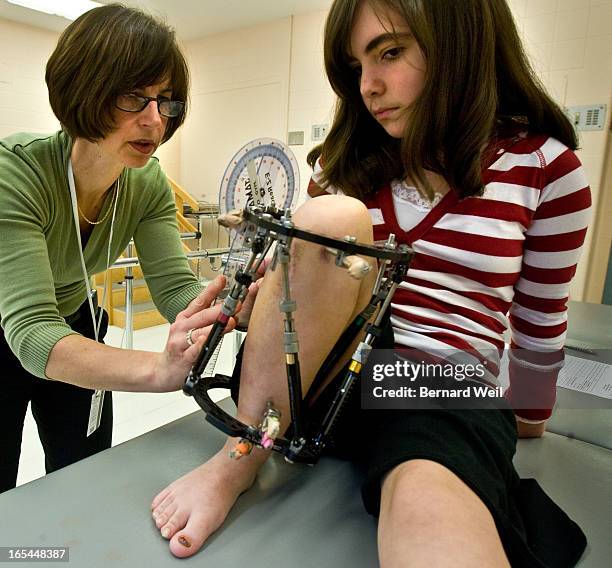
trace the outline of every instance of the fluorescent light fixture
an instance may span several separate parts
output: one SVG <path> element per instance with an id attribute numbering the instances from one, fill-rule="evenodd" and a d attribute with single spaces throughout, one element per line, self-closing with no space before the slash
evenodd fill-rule
<path id="1" fill-rule="evenodd" d="M 7 0 L 9 3 L 49 14 L 60 16 L 70 20 L 74 20 L 84 13 L 94 8 L 103 5 L 97 2 L 89 0 Z"/>

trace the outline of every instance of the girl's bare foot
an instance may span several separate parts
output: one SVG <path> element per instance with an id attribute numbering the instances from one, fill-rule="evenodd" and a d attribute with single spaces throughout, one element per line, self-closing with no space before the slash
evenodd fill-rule
<path id="1" fill-rule="evenodd" d="M 257 449 L 249 456 L 238 461 L 228 458 L 228 451 L 232 444 L 230 440 L 222 450 L 205 463 L 171 484 L 154 498 L 152 505 L 152 516 L 162 536 L 170 541 L 170 550 L 176 557 L 187 557 L 196 553 L 208 537 L 220 527 L 240 494 L 249 489 L 254 482 L 258 469 L 269 453 Z"/>

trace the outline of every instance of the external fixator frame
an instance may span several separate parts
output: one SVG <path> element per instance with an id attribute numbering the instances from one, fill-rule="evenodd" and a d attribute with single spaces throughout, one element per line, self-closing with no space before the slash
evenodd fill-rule
<path id="1" fill-rule="evenodd" d="M 183 389 L 186 394 L 194 397 L 206 414 L 206 420 L 231 437 L 241 438 L 231 456 L 237 458 L 250 453 L 253 446 L 270 448 L 283 454 L 288 461 L 315 464 L 330 438 L 333 427 L 370 354 L 374 340 L 381 335 L 384 315 L 398 286 L 406 274 L 414 252 L 405 245 L 396 246 L 394 234 L 381 246 L 360 244 L 352 237 L 336 239 L 294 227 L 289 209 L 283 213 L 273 208 L 247 209 L 233 214 L 233 220 L 224 221 L 243 234 L 245 246 L 252 251 L 245 267 L 237 272 L 220 312 L 198 357 L 185 382 Z M 282 297 L 278 305 L 284 317 L 284 345 L 291 417 L 290 437 L 279 436 L 280 416 L 269 401 L 260 426 L 252 426 L 237 420 L 212 401 L 208 391 L 215 388 L 231 388 L 231 377 L 223 375 L 203 376 L 207 365 L 220 342 L 230 319 L 236 312 L 238 304 L 246 298 L 249 286 L 257 277 L 257 272 L 275 241 L 276 246 L 270 268 L 274 270 L 278 265 L 282 271 Z M 362 278 L 372 267 L 360 257 L 370 257 L 378 260 L 378 273 L 369 303 L 341 335 L 319 370 L 310 389 L 310 393 L 316 392 L 339 360 L 365 326 L 365 336 L 354 352 L 345 375 L 321 423 L 315 424 L 306 420 L 305 410 L 309 405 L 309 397 L 303 398 L 298 353 L 298 340 L 293 314 L 297 306 L 290 293 L 289 268 L 291 242 L 295 238 L 320 245 L 335 256 L 336 264 L 347 268 L 353 277 Z"/>

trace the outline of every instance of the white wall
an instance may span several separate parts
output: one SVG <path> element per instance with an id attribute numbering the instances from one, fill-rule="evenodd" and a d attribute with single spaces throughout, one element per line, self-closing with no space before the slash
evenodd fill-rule
<path id="1" fill-rule="evenodd" d="M 588 174 L 595 208 L 599 200 L 599 191 L 602 186 L 602 175 L 612 103 L 612 0 L 509 0 L 527 49 L 537 73 L 555 100 L 563 106 L 569 106 L 602 103 L 607 105 L 606 129 L 599 131 L 585 131 L 580 133 L 580 149 L 578 154 Z M 592 226 L 587 236 L 584 253 L 571 287 L 571 299 L 583 300 L 585 283 L 593 233 Z"/>
<path id="2" fill-rule="evenodd" d="M 186 53 L 192 75 L 191 106 L 190 116 L 181 132 L 181 159 L 180 184 L 197 199 L 217 202 L 222 175 L 234 154 L 246 143 L 255 138 L 268 137 L 286 140 L 289 79 L 291 19 L 286 18 L 248 28 L 224 33 L 186 43 Z"/>
<path id="3" fill-rule="evenodd" d="M 58 129 L 59 125 L 50 108 L 44 76 L 46 62 L 54 48 L 58 36 L 56 33 L 0 19 L 0 138 L 16 132 L 24 131 L 42 133 L 52 133 Z"/>
<path id="4" fill-rule="evenodd" d="M 303 198 L 310 171 L 305 162 L 306 154 L 316 144 L 310 140 L 311 125 L 330 122 L 334 98 L 325 78 L 322 62 L 322 35 L 326 12 L 313 12 L 187 42 L 184 46 L 192 74 L 191 112 L 184 126 L 170 142 L 157 152 L 166 171 L 198 199 L 217 202 L 221 176 L 229 160 L 242 145 L 253 138 L 268 136 L 287 141 L 287 131 L 302 130 L 306 136 L 304 146 L 291 146 L 299 163 Z M 612 82 L 612 0 L 509 0 L 535 69 L 555 99 L 562 105 L 601 103 L 608 104 L 607 125 L 610 121 Z M 46 132 L 58 128 L 48 106 L 43 67 L 57 39 L 57 34 L 0 19 L 0 137 L 21 130 Z M 595 204 L 598 200 L 605 152 L 606 130 L 598 132 L 582 132 L 579 155 L 589 175 Z M 582 299 L 592 231 L 571 291 L 572 299 Z"/>
<path id="5" fill-rule="evenodd" d="M 270 59 L 270 50 L 280 52 L 290 42 L 291 52 L 288 79 L 289 86 L 287 106 L 279 105 L 274 127 L 282 125 L 285 109 L 288 115 L 286 127 L 277 137 L 286 142 L 286 131 L 304 131 L 305 145 L 291 147 L 299 163 L 303 199 L 310 172 L 305 160 L 308 152 L 316 143 L 310 140 L 312 124 L 330 123 L 334 99 L 323 70 L 322 38 L 326 12 L 322 11 L 294 17 L 290 20 L 289 39 L 284 33 L 275 50 L 268 40 L 264 44 L 248 41 L 253 37 L 266 37 L 266 27 L 256 26 L 227 34 L 221 34 L 188 44 L 190 64 L 195 73 L 207 75 L 204 89 L 199 76 L 194 91 L 194 111 L 182 133 L 181 174 L 189 190 L 196 195 L 200 192 L 214 198 L 224 166 L 243 141 L 260 136 L 273 136 L 269 118 L 255 122 L 245 121 L 242 139 L 235 131 L 237 110 L 231 107 L 237 99 L 227 97 L 231 88 L 238 86 L 240 75 L 232 72 L 246 69 L 238 63 L 244 59 L 266 61 Z M 612 87 L 612 0 L 509 0 L 528 53 L 539 76 L 556 101 L 565 106 L 595 103 L 607 103 L 609 124 Z M 601 182 L 606 136 L 605 131 L 580 133 L 581 148 L 579 155 L 587 171 L 596 205 Z M 590 231 L 584 253 L 571 289 L 572 299 L 582 300 L 592 235 Z M 274 111 L 259 101 L 261 117 Z M 219 95 L 207 99 L 201 94 L 216 89 Z M 200 149 L 211 144 L 214 139 L 212 152 L 203 154 Z M 276 73 L 283 73 L 284 63 L 274 68 Z M 206 101 L 209 106 L 207 110 L 198 106 Z M 275 57 L 271 59 L 273 66 L 279 60 Z M 248 128 L 256 125 L 262 128 Z"/>
<path id="6" fill-rule="evenodd" d="M 217 201 L 221 177 L 232 156 L 245 143 L 258 137 L 272 137 L 287 142 L 287 131 L 304 130 L 304 145 L 291 147 L 300 168 L 301 200 L 305 198 L 305 188 L 310 177 L 310 169 L 306 163 L 306 154 L 316 143 L 310 140 L 312 124 L 330 123 L 334 98 L 323 69 L 322 38 L 326 12 L 321 11 L 211 36 L 186 44 L 186 52 L 193 79 L 190 116 L 181 133 L 181 164 L 180 181 L 187 190 L 199 199 Z"/>
<path id="7" fill-rule="evenodd" d="M 327 12 L 320 11 L 293 18 L 293 22 L 288 131 L 304 131 L 304 146 L 291 146 L 299 165 L 301 182 L 300 204 L 306 197 L 306 188 L 312 171 L 306 162 L 307 153 L 320 142 L 311 141 L 312 124 L 331 124 L 335 96 L 328 84 L 324 69 L 323 58 L 323 30 Z"/>

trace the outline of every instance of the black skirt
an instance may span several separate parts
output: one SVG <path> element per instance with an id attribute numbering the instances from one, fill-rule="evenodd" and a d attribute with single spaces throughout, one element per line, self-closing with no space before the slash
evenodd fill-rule
<path id="1" fill-rule="evenodd" d="M 410 410 L 371 410 L 362 408 L 359 389 L 353 389 L 334 427 L 326 453 L 355 463 L 363 473 L 362 498 L 366 511 L 375 516 L 379 515 L 382 478 L 395 466 L 412 459 L 426 459 L 439 463 L 454 473 L 475 492 L 492 514 L 505 551 L 512 566 L 523 568 L 565 568 L 576 565 L 586 546 L 586 538 L 580 527 L 565 514 L 548 496 L 534 479 L 520 479 L 512 461 L 516 450 L 517 430 L 513 411 L 503 399 L 492 399 L 477 409 L 446 408 Z M 345 372 L 340 372 L 308 411 L 308 418 L 313 424 L 321 421 Z M 243 348 L 241 349 L 234 370 L 231 396 L 238 402 L 239 380 Z M 393 333 L 389 323 L 375 346 L 381 348 L 393 348 Z M 453 378 L 442 378 L 438 388 L 452 388 Z"/>

